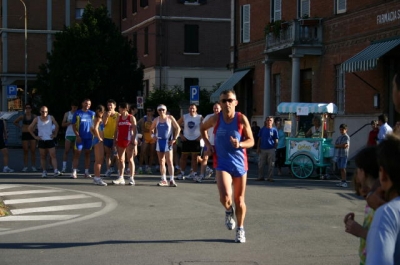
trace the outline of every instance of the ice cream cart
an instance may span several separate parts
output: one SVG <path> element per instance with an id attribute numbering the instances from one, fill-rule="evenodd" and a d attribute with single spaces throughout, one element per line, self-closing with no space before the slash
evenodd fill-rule
<path id="1" fill-rule="evenodd" d="M 303 130 L 298 128 L 300 123 L 296 121 L 297 127 L 293 130 L 291 121 L 285 122 L 284 127 L 285 134 L 295 131 L 295 137 L 286 137 L 286 159 L 285 164 L 290 166 L 291 171 L 296 178 L 306 178 L 310 177 L 316 168 L 325 168 L 331 166 L 331 160 L 334 155 L 334 147 L 332 143 L 332 136 L 334 128 L 334 118 L 337 113 L 337 106 L 332 103 L 307 103 L 285 102 L 279 104 L 277 109 L 280 114 L 289 114 L 290 118 L 295 118 L 299 120 L 300 116 L 306 116 L 310 114 L 314 114 L 321 119 L 321 130 L 316 132 L 310 137 L 305 137 L 305 134 Z M 319 171 L 322 175 L 322 170 Z"/>

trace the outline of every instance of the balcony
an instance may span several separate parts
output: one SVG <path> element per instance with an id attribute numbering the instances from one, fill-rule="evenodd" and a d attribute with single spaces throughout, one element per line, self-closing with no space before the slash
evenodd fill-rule
<path id="1" fill-rule="evenodd" d="M 296 53 L 300 52 L 305 55 L 322 55 L 323 39 L 323 26 L 322 19 L 318 18 L 314 18 L 312 19 L 302 19 L 279 23 L 272 27 L 281 27 L 279 28 L 272 28 L 267 30 L 266 39 L 266 46 L 265 53 L 269 55 L 289 55 L 293 53 L 292 49 L 296 47 Z"/>

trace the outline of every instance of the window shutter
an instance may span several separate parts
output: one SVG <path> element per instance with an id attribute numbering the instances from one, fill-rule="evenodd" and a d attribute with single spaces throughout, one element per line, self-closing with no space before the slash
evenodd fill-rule
<path id="1" fill-rule="evenodd" d="M 281 20 L 282 18 L 281 1 L 282 0 L 274 0 L 274 21 Z"/>
<path id="2" fill-rule="evenodd" d="M 336 4 L 336 13 L 338 14 L 345 13 L 346 11 L 347 6 L 345 5 L 347 5 L 347 1 L 345 0 L 335 0 L 337 1 Z"/>
<path id="3" fill-rule="evenodd" d="M 300 18 L 306 17 L 304 16 L 310 17 L 310 1 L 308 0 L 301 0 L 300 5 Z"/>
<path id="4" fill-rule="evenodd" d="M 243 5 L 242 8 L 242 41 L 243 43 L 247 43 L 250 42 L 250 5 Z"/>

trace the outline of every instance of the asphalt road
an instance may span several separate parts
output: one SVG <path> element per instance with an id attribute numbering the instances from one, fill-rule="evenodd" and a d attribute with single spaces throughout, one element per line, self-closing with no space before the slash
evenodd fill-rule
<path id="1" fill-rule="evenodd" d="M 187 180 L 178 182 L 178 187 L 157 187 L 158 175 L 136 175 L 136 186 L 113 186 L 101 187 L 93 185 L 90 180 L 81 178 L 73 180 L 66 177 L 42 179 L 39 173 L 0 173 L 0 197 L 16 212 L 12 216 L 14 220 L 6 220 L 0 217 L 0 264 L 139 264 L 188 264 L 192 265 L 263 264 L 359 264 L 358 251 L 359 239 L 344 232 L 343 217 L 349 212 L 355 212 L 357 221 L 362 222 L 365 202 L 354 195 L 351 188 L 337 188 L 333 180 L 306 179 L 300 180 L 285 176 L 276 177 L 276 182 L 255 182 L 256 172 L 255 164 L 250 164 L 249 177 L 246 196 L 248 210 L 245 226 L 247 242 L 243 244 L 234 243 L 235 232 L 226 230 L 224 223 L 224 210 L 219 202 L 216 186 L 212 180 L 201 183 L 194 183 Z M 21 169 L 22 153 L 21 149 L 12 149 L 10 153 L 10 168 Z M 62 149 L 57 151 L 61 162 Z M 112 179 L 104 179 L 109 183 Z"/>

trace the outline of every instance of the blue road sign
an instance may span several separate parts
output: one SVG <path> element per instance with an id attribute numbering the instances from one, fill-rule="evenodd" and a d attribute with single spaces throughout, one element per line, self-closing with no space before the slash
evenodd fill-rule
<path id="1" fill-rule="evenodd" d="M 199 104 L 200 88 L 199 86 L 190 86 L 190 103 L 193 104 L 197 104 L 197 105 Z"/>
<path id="2" fill-rule="evenodd" d="M 7 85 L 7 97 L 8 99 L 12 99 L 17 98 L 17 86 L 15 85 Z"/>

